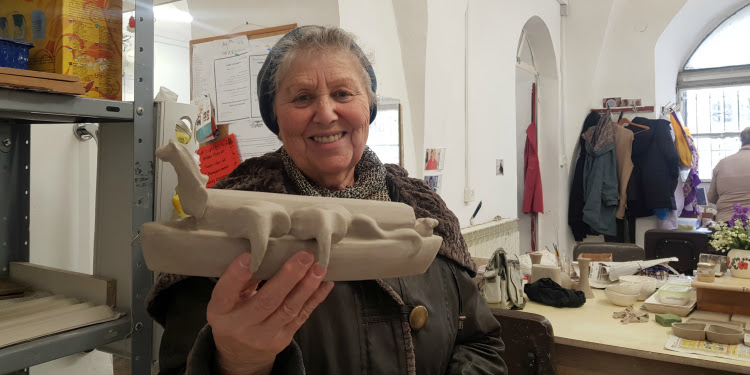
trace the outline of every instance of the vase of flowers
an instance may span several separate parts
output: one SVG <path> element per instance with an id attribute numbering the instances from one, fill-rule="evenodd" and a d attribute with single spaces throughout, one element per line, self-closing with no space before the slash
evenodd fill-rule
<path id="1" fill-rule="evenodd" d="M 715 249 L 723 253 L 727 252 L 727 259 L 728 267 L 733 277 L 746 278 L 750 279 L 750 209 L 736 204 L 734 206 L 735 213 L 732 217 L 729 222 L 720 222 L 713 228 L 715 231 L 710 242 Z"/>

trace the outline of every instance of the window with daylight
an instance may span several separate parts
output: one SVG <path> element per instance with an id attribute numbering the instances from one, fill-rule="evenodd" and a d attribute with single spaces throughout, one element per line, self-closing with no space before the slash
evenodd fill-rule
<path id="1" fill-rule="evenodd" d="M 743 129 L 750 126 L 750 48 L 745 47 L 747 37 L 750 33 L 750 6 L 746 6 L 728 18 L 712 31 L 695 50 L 678 76 L 678 89 L 681 97 L 682 115 L 695 140 L 700 157 L 699 166 L 699 175 L 702 180 L 707 181 L 712 178 L 712 170 L 720 160 L 738 151 L 741 146 L 739 136 Z"/>
<path id="2" fill-rule="evenodd" d="M 698 169 L 701 180 L 711 180 L 713 167 L 722 159 L 737 152 L 741 145 L 739 137 L 741 130 L 750 126 L 750 86 L 739 86 L 737 87 L 728 87 L 697 89 L 686 90 L 682 92 L 682 112 L 685 122 L 693 136 L 700 156 Z"/>
<path id="3" fill-rule="evenodd" d="M 750 48 L 747 48 L 747 38 L 750 33 L 750 6 L 746 6 L 723 22 L 707 36 L 686 63 L 685 69 L 690 70 L 743 65 L 750 64 Z"/>

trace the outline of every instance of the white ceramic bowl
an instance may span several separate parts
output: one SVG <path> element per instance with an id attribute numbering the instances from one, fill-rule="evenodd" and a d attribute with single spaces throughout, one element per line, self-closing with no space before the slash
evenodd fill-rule
<path id="1" fill-rule="evenodd" d="M 605 288 L 605 294 L 610 301 L 612 303 L 618 306 L 628 306 L 634 304 L 638 300 L 639 294 L 627 294 L 619 293 L 610 289 L 612 286 Z"/>
<path id="2" fill-rule="evenodd" d="M 622 276 L 619 278 L 620 282 L 631 283 L 639 284 L 641 287 L 641 291 L 639 295 L 638 300 L 645 300 L 653 294 L 654 294 L 658 286 L 658 281 L 654 278 L 646 276 L 632 275 Z"/>
<path id="3" fill-rule="evenodd" d="M 609 285 L 607 289 L 621 294 L 630 295 L 636 294 L 640 295 L 642 288 L 642 284 L 625 282 L 621 282 L 618 284 Z"/>

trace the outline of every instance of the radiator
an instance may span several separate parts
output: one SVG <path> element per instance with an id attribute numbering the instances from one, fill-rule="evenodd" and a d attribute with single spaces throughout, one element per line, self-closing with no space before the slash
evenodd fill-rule
<path id="1" fill-rule="evenodd" d="M 489 258 L 497 248 L 502 247 L 507 253 L 519 254 L 520 243 L 517 219 L 501 219 L 486 223 L 463 228 L 461 232 L 467 244 L 472 257 L 483 258 Z"/>

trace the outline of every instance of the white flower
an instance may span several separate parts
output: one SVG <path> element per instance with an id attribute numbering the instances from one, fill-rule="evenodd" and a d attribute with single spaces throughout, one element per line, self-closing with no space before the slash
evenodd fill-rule
<path id="1" fill-rule="evenodd" d="M 735 220 L 735 226 L 730 228 L 726 222 L 718 222 L 715 226 L 711 227 L 714 231 L 710 244 L 718 251 L 723 253 L 734 248 L 750 249 L 750 227 L 746 228 L 742 226 L 742 222 L 739 220 Z"/>

